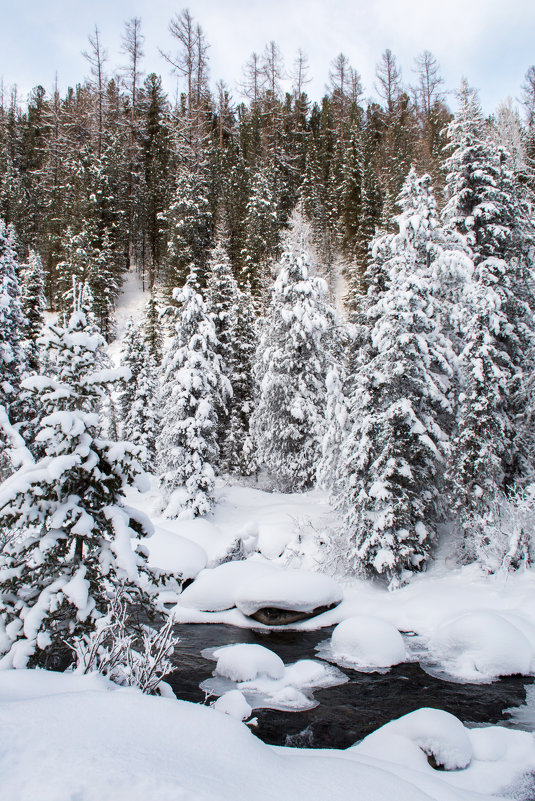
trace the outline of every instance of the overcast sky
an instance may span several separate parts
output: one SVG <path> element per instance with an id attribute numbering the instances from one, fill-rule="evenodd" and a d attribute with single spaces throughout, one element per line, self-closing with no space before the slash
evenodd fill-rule
<path id="1" fill-rule="evenodd" d="M 121 63 L 120 42 L 124 20 L 139 16 L 146 39 L 143 69 L 161 74 L 169 92 L 174 86 L 167 67 L 157 49 L 173 50 L 173 43 L 168 31 L 168 20 L 186 6 L 203 28 L 210 45 L 211 80 L 224 79 L 235 91 L 243 66 L 253 51 L 261 52 L 268 41 L 276 40 L 289 68 L 299 47 L 308 55 L 313 79 L 307 90 L 312 99 L 320 99 L 326 85 L 331 60 L 342 51 L 362 76 L 366 96 L 374 96 L 374 69 L 384 50 L 389 47 L 400 62 L 405 83 L 413 81 L 413 58 L 427 48 L 439 61 L 448 90 L 457 88 L 463 75 L 478 89 L 485 111 L 490 114 L 505 97 L 518 98 L 526 69 L 535 62 L 535 3 L 531 0 L 192 0 L 184 5 L 166 0 L 7 0 L 0 0 L 0 72 L 6 89 L 17 83 L 22 99 L 37 83 L 51 89 L 56 71 L 61 90 L 84 79 L 89 69 L 80 52 L 87 47 L 87 36 L 98 24 L 102 42 L 109 54 L 109 70 Z"/>

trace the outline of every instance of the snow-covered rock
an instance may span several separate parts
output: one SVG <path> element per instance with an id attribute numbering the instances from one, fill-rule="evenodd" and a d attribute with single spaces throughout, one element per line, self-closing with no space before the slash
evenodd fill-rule
<path id="1" fill-rule="evenodd" d="M 179 535 L 157 528 L 155 532 L 147 542 L 147 547 L 149 551 L 149 566 L 170 571 L 179 576 L 184 580 L 195 578 L 201 570 L 205 568 L 208 558 L 203 548 L 194 542 Z"/>
<path id="2" fill-rule="evenodd" d="M 354 616 L 343 621 L 334 629 L 331 639 L 331 647 L 333 658 L 342 664 L 346 664 L 352 667 L 365 669 L 384 668 L 407 661 L 408 656 L 402 636 L 393 625 L 379 618 L 368 616 Z"/>
<path id="3" fill-rule="evenodd" d="M 260 676 L 266 676 L 273 679 L 281 679 L 284 674 L 284 664 L 280 657 L 272 651 L 258 644 L 241 643 L 225 646 L 212 652 L 217 661 L 215 672 L 221 676 L 225 677 L 237 682 L 249 681 Z"/>
<path id="4" fill-rule="evenodd" d="M 235 598 L 236 588 L 245 582 L 252 582 L 253 584 L 266 575 L 279 571 L 264 561 L 244 560 L 242 561 L 228 562 L 211 569 L 206 569 L 200 572 L 193 584 L 186 588 L 179 598 L 178 606 L 209 612 L 213 612 L 230 609 L 236 605 Z"/>
<path id="5" fill-rule="evenodd" d="M 488 611 L 474 611 L 456 617 L 445 622 L 437 628 L 430 644 L 433 655 L 448 674 L 467 681 L 489 681 L 501 676 L 517 674 L 525 675 L 531 673 L 534 667 L 534 649 L 524 633 L 511 622 L 496 612 Z"/>
<path id="6" fill-rule="evenodd" d="M 281 622 L 291 622 L 318 613 L 339 604 L 343 597 L 342 589 L 331 577 L 321 574 L 298 570 L 286 570 L 268 574 L 256 580 L 251 580 L 238 587 L 235 596 L 236 605 L 242 613 L 269 624 L 276 625 Z M 276 616 L 272 610 L 280 610 L 297 614 Z"/>
<path id="7" fill-rule="evenodd" d="M 433 760 L 436 766 L 448 770 L 464 769 L 471 763 L 473 751 L 468 731 L 456 717 L 446 711 L 429 708 L 421 708 L 385 725 L 367 737 L 351 749 L 360 755 L 376 756 L 383 759 L 386 753 L 395 755 L 394 759 L 402 764 L 406 761 L 414 763 L 414 747 L 419 748 L 425 756 L 426 761 L 428 756 Z M 423 765 L 424 759 L 416 754 Z"/>
<path id="8" fill-rule="evenodd" d="M 248 719 L 250 717 L 252 710 L 250 706 L 247 702 L 243 693 L 238 690 L 230 690 L 218 698 L 215 702 L 211 704 L 212 708 L 221 713 L 226 714 L 235 719 L 241 721 Z"/>
<path id="9" fill-rule="evenodd" d="M 217 659 L 218 663 L 213 677 L 202 682 L 200 688 L 207 693 L 223 697 L 233 690 L 238 690 L 243 693 L 247 702 L 252 709 L 265 708 L 292 711 L 301 711 L 311 709 L 318 705 L 311 691 L 348 682 L 347 676 L 333 666 L 316 660 L 301 660 L 285 667 L 277 655 L 260 645 L 238 644 L 216 649 L 208 649 L 202 653 L 207 658 Z M 246 679 L 246 674 L 252 677 Z"/>

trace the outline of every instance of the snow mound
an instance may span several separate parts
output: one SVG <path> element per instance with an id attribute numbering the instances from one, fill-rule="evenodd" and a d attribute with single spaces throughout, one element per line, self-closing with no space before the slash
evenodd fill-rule
<path id="1" fill-rule="evenodd" d="M 448 620 L 438 627 L 430 643 L 431 652 L 448 674 L 465 681 L 491 681 L 500 676 L 519 674 L 526 675 L 533 671 L 534 650 L 524 633 L 512 623 L 496 612 L 486 611 L 474 611 Z"/>
<path id="2" fill-rule="evenodd" d="M 388 668 L 394 665 L 407 661 L 408 656 L 402 636 L 396 628 L 388 622 L 378 618 L 363 615 L 348 618 L 335 627 L 331 639 L 331 650 L 334 660 L 341 664 L 360 669 Z"/>
<path id="3" fill-rule="evenodd" d="M 252 710 L 250 706 L 247 702 L 244 695 L 238 690 L 230 690 L 217 699 L 212 705 L 211 703 L 212 708 L 221 713 L 228 715 L 236 720 L 243 721 L 250 717 Z"/>
<path id="4" fill-rule="evenodd" d="M 185 607 L 207 612 L 215 612 L 229 609 L 235 606 L 235 599 L 236 587 L 247 581 L 254 583 L 268 574 L 278 572 L 277 569 L 264 562 L 249 560 L 228 562 L 214 568 L 201 571 L 194 582 L 180 595 L 178 606 Z"/>
<path id="5" fill-rule="evenodd" d="M 284 676 L 284 664 L 278 655 L 261 645 L 242 643 L 225 646 L 212 652 L 217 661 L 215 672 L 221 676 L 228 678 L 236 682 L 245 682 L 255 679 L 260 676 L 266 676 L 276 680 Z"/>
<path id="6" fill-rule="evenodd" d="M 234 689 L 243 693 L 247 702 L 253 709 L 264 708 L 292 711 L 301 711 L 313 708 L 318 705 L 312 695 L 312 690 L 345 683 L 348 677 L 332 666 L 318 661 L 305 659 L 285 667 L 277 655 L 262 646 L 257 645 L 239 644 L 216 649 L 206 649 L 202 654 L 207 658 L 216 658 L 218 662 L 213 677 L 202 682 L 200 686 L 203 691 L 222 697 Z M 267 671 L 269 655 L 279 661 L 272 666 L 282 666 L 282 671 Z M 247 679 L 239 678 L 247 674 L 258 674 Z M 221 668 L 222 654 L 226 661 Z"/>
<path id="7" fill-rule="evenodd" d="M 243 614 L 250 616 L 264 608 L 271 608 L 301 612 L 310 613 L 319 607 L 339 604 L 343 597 L 342 588 L 329 576 L 322 574 L 298 570 L 282 570 L 245 583 L 238 588 L 235 595 L 236 606 Z"/>
<path id="8" fill-rule="evenodd" d="M 181 576 L 183 580 L 194 578 L 205 568 L 208 558 L 206 553 L 202 547 L 188 539 L 177 534 L 157 528 L 155 533 L 147 542 L 147 547 L 149 551 L 149 565 L 156 568 L 160 568 Z"/>
<path id="9" fill-rule="evenodd" d="M 384 758 L 385 754 L 395 755 L 395 761 L 408 764 L 413 763 L 416 768 L 419 761 L 424 764 L 424 759 L 414 751 L 414 745 L 424 754 L 432 758 L 437 766 L 447 770 L 457 770 L 466 768 L 472 760 L 473 750 L 468 731 L 456 717 L 446 711 L 430 708 L 421 708 L 390 722 L 371 734 L 351 749 L 359 754 Z"/>

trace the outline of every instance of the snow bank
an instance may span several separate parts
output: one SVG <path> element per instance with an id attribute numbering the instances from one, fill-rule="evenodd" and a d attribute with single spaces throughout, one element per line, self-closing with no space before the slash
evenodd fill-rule
<path id="1" fill-rule="evenodd" d="M 466 681 L 491 681 L 500 676 L 531 673 L 534 668 L 534 648 L 525 635 L 519 628 L 496 612 L 480 611 L 467 613 L 445 622 L 438 627 L 430 643 L 431 653 L 446 672 L 459 679 Z"/>
<path id="2" fill-rule="evenodd" d="M 260 741 L 243 724 L 210 708 L 173 700 L 144 696 L 132 688 L 109 691 L 100 678 L 71 676 L 40 671 L 4 671 L 0 673 L 0 767 L 2 801 L 104 801 L 238 801 L 296 801 L 346 801 L 351 798 L 368 801 L 488 801 L 524 771 L 535 768 L 535 748 L 531 734 L 495 728 L 467 732 L 474 745 L 471 766 L 455 772 L 437 772 L 429 766 L 418 742 L 426 745 L 437 736 L 436 751 L 458 762 L 467 746 L 459 729 L 448 721 L 445 735 L 435 732 L 435 723 L 442 729 L 445 718 L 415 717 L 408 723 L 394 722 L 376 732 L 377 756 L 372 756 L 371 736 L 352 749 L 319 751 L 269 747 Z M 400 764 L 399 755 L 389 744 L 388 726 L 397 729 L 397 742 L 409 743 L 423 759 L 416 768 L 414 759 Z"/>
<path id="3" fill-rule="evenodd" d="M 387 724 L 368 736 L 358 745 L 352 747 L 357 753 L 383 757 L 387 753 L 396 754 L 396 758 L 402 764 L 408 757 L 417 766 L 423 764 L 422 757 L 410 746 L 415 745 L 425 756 L 426 762 L 429 755 L 436 764 L 447 770 L 465 769 L 472 760 L 473 750 L 467 731 L 462 723 L 454 716 L 442 710 L 427 708 L 421 708 Z"/>
<path id="4" fill-rule="evenodd" d="M 406 648 L 400 633 L 392 624 L 378 618 L 369 616 L 355 616 L 347 619 L 336 626 L 331 637 L 330 648 L 334 660 L 343 665 L 363 670 L 389 667 L 409 660 Z"/>
<path id="5" fill-rule="evenodd" d="M 342 600 L 343 594 L 341 587 L 330 577 L 322 574 L 292 569 L 269 574 L 255 580 L 251 580 L 241 585 L 235 593 L 235 599 L 236 605 L 241 612 L 248 616 L 252 615 L 262 608 L 274 608 L 284 610 L 292 610 L 308 613 L 319 607 L 337 604 Z"/>

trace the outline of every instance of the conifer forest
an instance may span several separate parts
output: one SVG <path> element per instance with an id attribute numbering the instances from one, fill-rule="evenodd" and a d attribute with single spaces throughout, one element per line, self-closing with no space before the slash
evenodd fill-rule
<path id="1" fill-rule="evenodd" d="M 309 97 L 310 67 L 303 49 L 287 64 L 275 40 L 248 58 L 239 86 L 230 86 L 210 72 L 210 36 L 189 10 L 181 10 L 169 22 L 171 48 L 161 54 L 178 90 L 172 95 L 144 58 L 145 34 L 140 18 L 126 20 L 117 64 L 111 60 L 98 27 L 89 33 L 84 54 L 87 78 L 65 90 L 37 85 L 26 98 L 2 86 L 0 97 L 0 704 L 33 683 L 64 672 L 65 692 L 93 694 L 97 710 L 107 682 L 177 701 L 168 683 L 191 624 L 225 624 L 247 632 L 289 625 L 309 631 L 336 626 L 310 680 L 296 668 L 282 690 L 265 689 L 293 667 L 250 639 L 215 650 L 214 695 L 217 726 L 184 702 L 180 727 L 189 731 L 195 760 L 210 725 L 218 742 L 227 741 L 262 771 L 266 754 L 249 731 L 229 728 L 222 714 L 245 721 L 268 695 L 274 709 L 306 709 L 314 688 L 342 682 L 338 668 L 371 671 L 417 661 L 439 678 L 471 683 L 535 674 L 535 129 L 535 67 L 528 65 L 518 95 L 487 114 L 469 80 L 447 87 L 436 56 L 422 47 L 406 76 L 390 48 L 377 61 L 373 97 L 347 56 L 339 52 L 325 68 L 324 97 Z M 249 787 L 243 799 L 349 799 L 349 786 L 360 786 L 363 801 L 392 797 L 394 774 L 399 799 L 497 798 L 503 785 L 479 784 L 466 767 L 489 758 L 476 733 L 442 707 L 416 710 L 361 740 L 334 796 L 321 771 L 285 754 L 272 791 Z M 518 731 L 502 766 L 504 787 L 535 768 L 533 697 L 530 724 Z M 98 785 L 99 798 L 157 801 L 174 798 L 161 778 L 151 792 L 138 783 L 125 797 Z M 427 756 L 423 767 L 407 749 L 407 768 L 384 767 L 397 737 Z M 419 783 L 410 772 L 466 769 L 457 785 Z M 220 789 L 187 798 L 237 801 L 230 759 Z M 8 770 L 8 801 L 38 799 L 42 776 L 24 792 Z M 128 698 L 142 716 L 146 699 L 113 692 L 117 721 Z M 171 705 L 161 707 L 161 724 L 175 729 Z M 54 799 L 74 799 L 73 775 Z M 532 800 L 533 780 L 509 798 Z"/>

